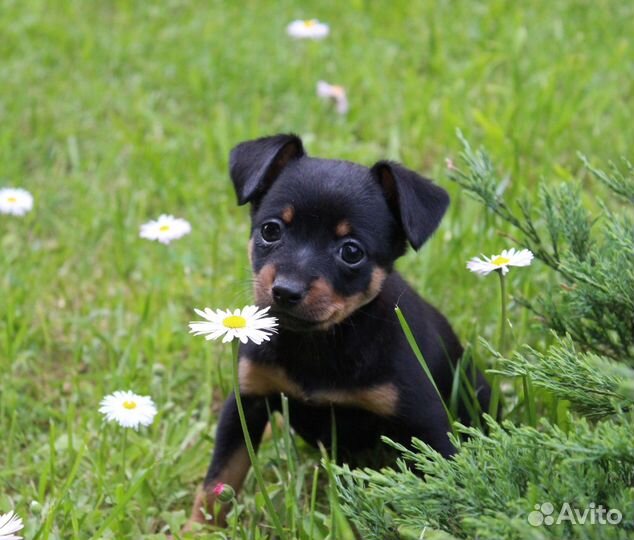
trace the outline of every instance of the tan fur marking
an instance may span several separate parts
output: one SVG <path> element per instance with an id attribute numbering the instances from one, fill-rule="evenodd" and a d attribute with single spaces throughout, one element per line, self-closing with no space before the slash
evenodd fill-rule
<path id="1" fill-rule="evenodd" d="M 348 297 L 344 297 L 337 294 L 327 280 L 321 277 L 312 282 L 311 286 L 300 307 L 302 316 L 314 321 L 321 321 L 319 328 L 326 329 L 341 322 L 355 311 L 373 299 L 378 295 L 387 276 L 385 270 L 377 267 L 373 270 L 369 286 L 365 291 Z M 276 268 L 272 265 L 265 265 L 255 277 L 254 282 L 254 295 L 257 303 L 261 305 L 271 305 L 273 301 L 271 291 L 276 274 Z"/>
<path id="2" fill-rule="evenodd" d="M 241 392 L 245 394 L 264 396 L 276 394 L 282 392 L 289 396 L 301 399 L 306 399 L 300 386 L 289 378 L 284 370 L 277 366 L 271 366 L 256 363 L 245 357 L 241 357 L 239 363 L 239 380 Z"/>
<path id="3" fill-rule="evenodd" d="M 320 404 L 333 404 L 358 407 L 382 416 L 389 416 L 394 414 L 398 400 L 398 389 L 391 383 L 361 389 L 339 390 L 320 390 L 309 394 L 297 383 L 290 378 L 281 367 L 258 364 L 245 357 L 241 357 L 239 364 L 239 377 L 241 393 L 262 396 L 284 393 L 289 396 L 309 403 Z"/>
<path id="4" fill-rule="evenodd" d="M 281 215 L 282 219 L 287 225 L 291 223 L 294 217 L 295 211 L 293 206 L 290 205 L 284 209 Z"/>
<path id="5" fill-rule="evenodd" d="M 377 266 L 373 271 L 368 288 L 363 292 L 347 297 L 337 294 L 325 279 L 319 278 L 313 282 L 303 302 L 304 315 L 316 321 L 322 321 L 318 328 L 325 329 L 341 322 L 358 309 L 372 300 L 378 295 L 387 276 L 385 271 Z"/>
<path id="6" fill-rule="evenodd" d="M 322 321 L 326 322 L 338 311 L 343 308 L 343 301 L 337 296 L 332 287 L 325 279 L 321 277 L 312 282 L 311 286 L 303 301 L 302 306 L 304 308 L 305 316 L 317 321 Z"/>
<path id="7" fill-rule="evenodd" d="M 186 531 L 191 530 L 192 523 L 199 523 L 203 524 L 207 522 L 201 509 L 204 509 L 207 514 L 213 515 L 216 498 L 213 492 L 215 485 L 220 482 L 230 485 L 237 493 L 240 489 L 251 464 L 246 447 L 242 446 L 232 455 L 224 468 L 217 477 L 206 487 L 201 487 L 197 492 L 190 519 L 184 530 Z M 223 504 L 216 518 L 216 525 L 223 526 L 226 524 L 226 515 L 230 508 L 230 504 Z"/>
<path id="8" fill-rule="evenodd" d="M 358 309 L 372 300 L 378 295 L 387 276 L 386 271 L 377 266 L 373 271 L 369 286 L 365 291 L 356 294 L 349 297 L 341 297 L 337 295 L 334 303 L 338 304 L 341 306 L 333 315 L 329 321 L 322 327 L 326 328 L 334 324 L 340 323 Z"/>
<path id="9" fill-rule="evenodd" d="M 320 391 L 311 397 L 311 401 L 330 403 L 347 406 L 352 406 L 367 410 L 381 416 L 391 416 L 395 414 L 398 401 L 398 391 L 395 385 L 390 383 L 380 385 L 368 388 L 352 390 L 336 390 Z"/>
<path id="10" fill-rule="evenodd" d="M 272 285 L 276 275 L 276 269 L 272 264 L 267 264 L 255 275 L 254 284 L 254 295 L 257 303 L 263 305 L 270 305 L 272 302 L 271 291 Z"/>
<path id="11" fill-rule="evenodd" d="M 343 237 L 351 233 L 351 226 L 349 222 L 348 221 L 344 219 L 337 224 L 335 232 L 337 237 Z"/>

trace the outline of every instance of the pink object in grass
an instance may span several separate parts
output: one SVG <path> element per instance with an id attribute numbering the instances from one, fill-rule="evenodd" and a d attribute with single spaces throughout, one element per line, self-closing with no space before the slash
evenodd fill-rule
<path id="1" fill-rule="evenodd" d="M 214 486 L 212 491 L 219 501 L 223 503 L 227 503 L 231 501 L 235 496 L 235 491 L 230 485 L 220 482 Z"/>

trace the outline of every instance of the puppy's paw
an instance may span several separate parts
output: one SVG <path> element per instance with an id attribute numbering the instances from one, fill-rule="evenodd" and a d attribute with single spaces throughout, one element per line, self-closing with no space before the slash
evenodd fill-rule
<path id="1" fill-rule="evenodd" d="M 218 499 L 218 495 L 214 489 L 210 487 L 201 487 L 197 492 L 190 517 L 181 532 L 185 533 L 200 530 L 201 526 L 210 525 L 218 527 L 226 527 L 226 517 L 231 505 L 221 503 Z"/>

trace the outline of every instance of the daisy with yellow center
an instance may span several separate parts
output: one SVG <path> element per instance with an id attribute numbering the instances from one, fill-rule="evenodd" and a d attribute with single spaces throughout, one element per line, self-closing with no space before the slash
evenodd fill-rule
<path id="1" fill-rule="evenodd" d="M 189 323 L 190 333 L 197 335 L 204 335 L 207 340 L 214 340 L 222 337 L 222 343 L 231 342 L 233 356 L 232 369 L 233 388 L 236 406 L 247 450 L 259 488 L 271 519 L 279 537 L 283 539 L 287 537 L 276 509 L 267 493 L 267 487 L 249 431 L 242 401 L 238 372 L 239 348 L 250 341 L 258 345 L 270 339 L 271 334 L 277 332 L 277 319 L 273 317 L 266 317 L 270 307 L 260 309 L 256 306 L 251 305 L 241 309 L 229 310 L 219 310 L 214 311 L 209 308 L 202 310 L 194 309 L 205 321 L 193 321 Z M 214 493 L 221 501 L 224 496 L 229 500 L 233 497 L 233 490 L 225 484 L 219 484 L 213 489 Z"/>
<path id="2" fill-rule="evenodd" d="M 298 39 L 314 39 L 316 40 L 325 38 L 329 33 L 329 25 L 322 23 L 316 19 L 309 19 L 307 20 L 296 20 L 290 23 L 287 27 L 287 32 L 289 36 Z"/>
<path id="3" fill-rule="evenodd" d="M 14 535 L 13 533 L 17 532 L 23 528 L 23 523 L 21 518 L 12 511 L 0 516 L 0 540 L 22 540 L 21 536 Z"/>
<path id="4" fill-rule="evenodd" d="M 474 257 L 467 264 L 467 268 L 473 272 L 482 275 L 486 275 L 493 271 L 499 271 L 505 276 L 509 271 L 510 266 L 522 267 L 530 265 L 534 257 L 532 252 L 527 249 L 516 251 L 514 247 L 508 250 L 503 250 L 501 254 L 488 257 L 482 256 L 482 258 Z"/>
<path id="5" fill-rule="evenodd" d="M 114 421 L 123 427 L 137 429 L 140 425 L 147 426 L 151 424 L 157 412 L 156 407 L 152 399 L 148 396 L 141 396 L 129 391 L 116 391 L 112 394 L 107 396 L 101 401 L 99 411 L 106 416 L 107 421 Z"/>
<path id="6" fill-rule="evenodd" d="M 260 310 L 257 306 L 247 306 L 242 309 L 236 309 L 232 312 L 228 310 L 219 310 L 214 311 L 209 308 L 203 310 L 195 309 L 196 313 L 206 321 L 193 321 L 189 323 L 190 332 L 195 335 L 204 335 L 207 340 L 214 340 L 222 337 L 223 344 L 238 338 L 245 345 L 249 340 L 258 345 L 270 339 L 270 334 L 276 332 L 277 320 L 273 317 L 266 317 L 269 307 Z"/>
<path id="7" fill-rule="evenodd" d="M 33 196 L 26 190 L 19 188 L 2 188 L 0 191 L 0 213 L 19 216 L 22 216 L 32 210 L 33 204 Z"/>
<path id="8" fill-rule="evenodd" d="M 169 215 L 163 214 L 156 220 L 151 221 L 142 225 L 140 232 L 140 237 L 145 239 L 158 241 L 164 244 L 168 244 L 172 241 L 180 238 L 191 232 L 191 226 L 189 222 L 183 219 Z"/>
<path id="9" fill-rule="evenodd" d="M 331 100 L 335 103 L 337 112 L 342 115 L 347 113 L 349 108 L 348 101 L 345 89 L 342 86 L 330 84 L 324 81 L 318 81 L 316 90 L 318 97 Z"/>
<path id="10" fill-rule="evenodd" d="M 524 249 L 517 251 L 514 247 L 508 250 L 504 250 L 498 255 L 493 255 L 489 257 L 482 256 L 482 258 L 474 257 L 467 264 L 467 269 L 475 273 L 482 275 L 487 275 L 495 270 L 499 276 L 500 286 L 500 305 L 501 309 L 498 351 L 503 355 L 506 351 L 506 327 L 508 324 L 506 308 L 506 295 L 505 276 L 509 271 L 510 266 L 522 267 L 530 265 L 534 257 L 533 253 L 529 249 Z M 497 379 L 498 375 L 494 375 L 491 381 L 491 395 L 489 409 L 488 413 L 492 416 L 497 416 L 500 391 L 499 383 Z M 525 390 L 530 386 L 530 380 L 524 380 Z"/>

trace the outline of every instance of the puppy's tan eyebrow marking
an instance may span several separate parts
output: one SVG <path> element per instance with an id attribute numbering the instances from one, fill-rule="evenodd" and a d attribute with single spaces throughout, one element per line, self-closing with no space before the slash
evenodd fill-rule
<path id="1" fill-rule="evenodd" d="M 348 220 L 344 219 L 337 224 L 335 231 L 336 236 L 341 237 L 343 237 L 351 233 L 351 226 Z"/>
<path id="2" fill-rule="evenodd" d="M 282 219 L 287 225 L 291 223 L 293 219 L 295 214 L 295 210 L 293 206 L 289 205 L 283 210 L 281 215 Z"/>

